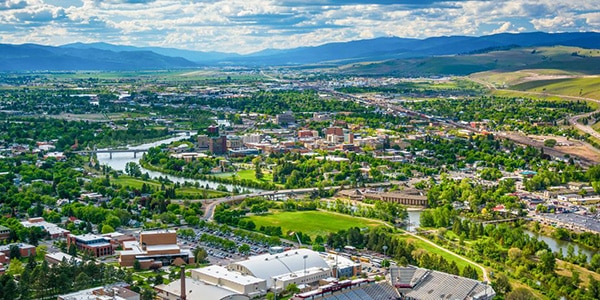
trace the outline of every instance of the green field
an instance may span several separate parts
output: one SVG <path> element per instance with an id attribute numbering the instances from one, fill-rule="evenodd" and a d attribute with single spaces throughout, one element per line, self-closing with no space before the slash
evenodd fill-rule
<path id="1" fill-rule="evenodd" d="M 264 226 L 281 226 L 284 235 L 287 231 L 298 231 L 309 235 L 313 239 L 318 235 L 325 237 L 330 233 L 354 227 L 364 228 L 365 227 L 376 227 L 382 225 L 383 221 L 365 219 L 323 211 L 303 211 L 299 212 L 276 212 L 269 214 L 248 217 L 255 223 L 257 227 Z"/>
<path id="2" fill-rule="evenodd" d="M 254 169 L 245 169 L 239 171 L 235 173 L 226 173 L 216 174 L 217 177 L 230 178 L 235 174 L 236 178 L 236 180 L 243 180 L 241 179 L 249 180 L 254 182 L 263 183 L 272 183 L 273 179 L 273 177 L 272 173 L 266 170 L 262 170 L 263 176 L 260 180 L 256 178 Z M 278 184 L 276 185 L 281 187 L 284 185 Z"/>
<path id="3" fill-rule="evenodd" d="M 201 189 L 193 187 L 185 186 L 176 189 L 176 193 L 177 197 L 188 199 L 204 199 L 205 197 L 209 198 L 213 198 L 222 197 L 227 195 L 227 193 L 211 190 Z M 128 176 L 122 175 L 117 178 L 110 179 L 112 182 L 123 186 L 128 186 L 135 189 L 141 189 L 143 184 L 149 185 L 154 189 L 159 189 L 162 185 L 157 181 L 152 180 L 146 181 L 141 179 Z M 169 187 L 173 185 L 165 185 Z"/>
<path id="4" fill-rule="evenodd" d="M 600 77 L 581 77 L 579 78 L 572 78 L 548 80 L 543 80 L 524 82 L 511 87 L 511 89 L 534 92 L 539 92 L 551 94 L 565 95 L 577 97 L 583 97 L 596 99 L 600 99 L 600 89 L 597 88 L 600 84 Z"/>

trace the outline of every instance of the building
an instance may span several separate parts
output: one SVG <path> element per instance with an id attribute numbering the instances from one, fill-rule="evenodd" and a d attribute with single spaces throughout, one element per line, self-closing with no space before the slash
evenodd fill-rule
<path id="1" fill-rule="evenodd" d="M 214 155 L 223 155 L 227 153 L 227 137 L 225 136 L 219 136 L 217 137 L 210 137 L 209 142 L 209 152 Z"/>
<path id="2" fill-rule="evenodd" d="M 1 225 L 0 226 L 0 241 L 8 239 L 10 236 L 10 229 Z"/>
<path id="3" fill-rule="evenodd" d="M 295 123 L 295 119 L 292 113 L 290 112 L 284 112 L 286 113 L 278 114 L 276 116 L 276 124 L 281 125 L 288 125 L 294 123 Z"/>
<path id="4" fill-rule="evenodd" d="M 194 263 L 194 259 L 193 255 L 189 249 L 181 249 L 177 243 L 177 235 L 175 230 L 157 230 L 155 231 L 148 231 L 140 233 L 139 241 L 130 241 L 124 242 L 123 251 L 119 251 L 119 262 L 121 266 L 133 266 L 136 259 L 140 264 L 140 268 L 145 269 L 170 265 L 175 265 L 190 264 Z"/>
<path id="5" fill-rule="evenodd" d="M 37 218 L 30 218 L 26 221 L 19 222 L 24 226 L 28 228 L 35 227 L 40 227 L 43 231 L 47 232 L 49 236 L 53 239 L 62 238 L 67 237 L 71 232 L 62 228 L 55 224 L 46 222 L 43 218 L 39 217 Z"/>
<path id="6" fill-rule="evenodd" d="M 266 294 L 267 289 L 266 280 L 252 276 L 244 275 L 238 272 L 229 271 L 225 267 L 217 266 L 211 266 L 203 268 L 191 270 L 191 278 L 208 284 L 225 287 L 230 290 L 246 295 L 252 298 Z"/>
<path id="7" fill-rule="evenodd" d="M 168 284 L 163 284 L 155 286 L 154 288 L 157 293 L 158 299 L 165 300 L 179 300 L 184 299 L 181 294 L 182 290 L 186 290 L 186 299 L 192 300 L 194 299 L 227 300 L 249 300 L 249 297 L 235 292 L 220 286 L 212 285 L 186 277 L 185 279 L 184 289 L 182 289 L 181 278 Z"/>
<path id="8" fill-rule="evenodd" d="M 75 292 L 73 293 L 58 296 L 58 300 L 140 300 L 140 294 L 137 293 L 125 287 L 124 283 L 122 286 L 118 286 L 98 287 Z"/>
<path id="9" fill-rule="evenodd" d="M 87 252 L 96 257 L 98 257 L 115 254 L 114 253 L 113 247 L 110 242 L 110 238 L 105 237 L 92 234 L 76 235 L 69 234 L 67 237 L 67 243 L 68 247 L 72 246 L 76 246 L 78 251 Z"/>
<path id="10" fill-rule="evenodd" d="M 63 261 L 69 262 L 73 261 L 75 264 L 79 264 L 83 261 L 81 259 L 62 252 L 56 252 L 54 253 L 47 253 L 45 256 L 45 260 L 50 264 L 58 264 L 62 262 Z"/>
<path id="11" fill-rule="evenodd" d="M 0 248 L 0 252 L 4 254 L 7 258 L 13 258 L 11 257 L 10 256 L 10 250 L 12 246 L 14 246 L 18 247 L 20 254 L 21 257 L 25 257 L 34 256 L 36 255 L 36 247 L 32 245 L 23 243 L 14 243 L 6 245 L 1 245 Z"/>
<path id="12" fill-rule="evenodd" d="M 492 287 L 477 280 L 458 276 L 446 273 L 410 266 L 408 267 L 391 267 L 390 272 L 393 286 L 397 288 L 403 299 L 412 300 L 433 299 L 492 300 L 496 294 Z"/>
<path id="13" fill-rule="evenodd" d="M 198 135 L 197 138 L 197 149 L 200 151 L 204 151 L 208 150 L 209 146 L 209 139 L 208 135 Z"/>
<path id="14" fill-rule="evenodd" d="M 226 143 L 227 150 L 228 149 L 239 149 L 243 147 L 244 146 L 243 143 L 242 139 L 238 136 L 230 135 L 231 136 L 227 136 Z"/>
<path id="15" fill-rule="evenodd" d="M 298 285 L 307 285 L 312 284 L 326 278 L 341 275 L 337 270 L 343 263 L 344 273 L 350 276 L 354 276 L 360 274 L 360 264 L 343 257 L 335 257 L 329 254 L 323 254 L 307 249 L 293 249 L 282 253 L 266 254 L 250 257 L 245 260 L 232 263 L 227 267 L 228 270 L 238 272 L 244 275 L 249 275 L 265 280 L 268 289 L 283 290 L 291 283 Z"/>
<path id="16" fill-rule="evenodd" d="M 322 299 L 327 300 L 377 300 L 402 299 L 397 290 L 386 281 L 380 282 L 373 282 L 372 280 L 364 279 L 357 279 L 355 280 L 331 281 L 319 287 L 318 289 L 294 295 L 291 299 L 294 300 L 318 300 Z"/>

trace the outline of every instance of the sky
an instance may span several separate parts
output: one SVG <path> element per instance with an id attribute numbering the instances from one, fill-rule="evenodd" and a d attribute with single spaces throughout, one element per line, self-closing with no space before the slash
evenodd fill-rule
<path id="1" fill-rule="evenodd" d="M 139 46 L 155 46 L 204 51 L 250 53 L 269 48 L 279 49 L 389 36 L 420 39 L 437 36 L 460 35 L 476 36 L 507 32 L 529 32 L 533 31 L 558 32 L 600 31 L 600 0 L 378 0 L 372 1 L 358 0 L 163 0 L 0 0 L 0 43 L 16 44 L 29 43 L 59 45 L 77 42 L 105 42 L 115 44 Z"/>

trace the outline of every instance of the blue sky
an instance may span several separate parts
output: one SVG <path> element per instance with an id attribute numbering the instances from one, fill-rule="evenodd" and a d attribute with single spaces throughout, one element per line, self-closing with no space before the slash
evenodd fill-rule
<path id="1" fill-rule="evenodd" d="M 196 50 L 247 53 L 269 48 L 288 48 L 386 36 L 417 38 L 447 35 L 484 35 L 503 32 L 519 32 L 540 31 L 549 32 L 600 31 L 600 0 L 462 0 L 454 1 L 432 0 L 350 0 L 344 1 L 326 0 L 80 0 L 0 0 L 0 43 L 34 43 L 57 45 L 75 42 L 103 42 L 139 46 L 157 46 Z"/>

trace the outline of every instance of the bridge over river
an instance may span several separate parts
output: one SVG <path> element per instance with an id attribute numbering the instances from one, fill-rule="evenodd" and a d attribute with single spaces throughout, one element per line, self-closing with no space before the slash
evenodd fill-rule
<path id="1" fill-rule="evenodd" d="M 113 153 L 133 153 L 133 157 L 136 158 L 138 153 L 143 153 L 147 152 L 149 148 L 136 148 L 132 149 L 106 149 L 86 150 L 74 151 L 74 153 L 85 155 L 101 153 L 109 153 L 110 159 L 112 159 Z"/>

